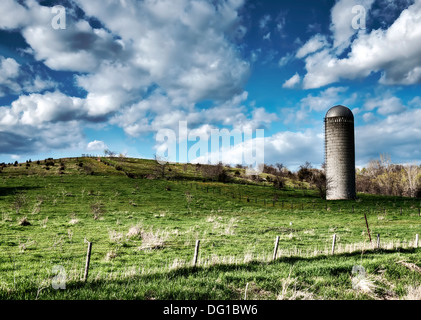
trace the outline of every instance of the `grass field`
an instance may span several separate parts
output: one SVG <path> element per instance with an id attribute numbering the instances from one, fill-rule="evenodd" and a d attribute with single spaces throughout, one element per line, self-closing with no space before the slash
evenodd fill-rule
<path id="1" fill-rule="evenodd" d="M 421 233 L 420 199 L 385 197 L 360 194 L 357 201 L 323 201 L 314 190 L 292 188 L 291 183 L 283 190 L 276 190 L 266 183 L 222 183 L 203 180 L 195 171 L 194 166 L 171 165 L 171 175 L 178 180 L 146 179 L 154 169 L 154 161 L 134 159 L 104 159 L 80 158 L 57 160 L 47 171 L 45 163 L 6 167 L 0 175 L 0 299 L 244 299 L 247 285 L 247 299 L 421 299 L 421 250 L 415 247 L 415 235 Z M 93 242 L 88 281 L 83 282 L 87 245 L 86 241 Z M 57 269 L 66 275 L 66 289 L 54 289 L 52 285 L 57 282 Z M 199 258 L 196 268 L 192 264 L 196 240 L 200 240 Z M 275 239 L 280 236 L 277 259 L 272 261 Z M 373 240 L 370 244 L 364 217 L 365 212 Z M 336 234 L 335 254 L 331 255 L 332 238 Z M 377 234 L 380 234 L 380 249 L 376 248 Z"/>

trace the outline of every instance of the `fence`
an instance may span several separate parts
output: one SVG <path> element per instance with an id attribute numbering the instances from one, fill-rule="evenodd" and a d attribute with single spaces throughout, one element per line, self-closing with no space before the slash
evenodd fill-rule
<path id="1" fill-rule="evenodd" d="M 276 236 L 271 250 L 269 241 L 265 244 L 267 249 L 257 253 L 243 252 L 243 254 L 225 255 L 212 254 L 215 241 L 221 246 L 224 245 L 239 250 L 244 243 L 244 239 L 234 239 L 222 241 L 213 239 L 200 239 L 184 241 L 166 241 L 159 247 L 149 249 L 149 253 L 154 249 L 166 249 L 175 252 L 181 251 L 180 256 L 171 261 L 170 260 L 162 261 L 159 266 L 151 264 L 149 267 L 144 259 L 148 259 L 148 254 L 138 257 L 139 263 L 142 262 L 142 273 L 148 273 L 168 271 L 184 267 L 205 267 L 222 264 L 244 264 L 252 261 L 263 262 L 269 262 L 284 258 L 297 257 L 303 259 L 327 255 L 336 255 L 344 253 L 363 252 L 370 250 L 381 252 L 380 250 L 394 250 L 419 248 L 419 235 L 415 234 L 412 239 L 382 240 L 380 234 L 377 234 L 377 241 L 364 241 L 352 243 L 347 243 L 345 238 L 336 233 L 331 236 L 331 246 L 327 241 L 323 241 L 320 246 L 313 246 L 305 247 L 302 242 L 298 245 L 284 249 L 280 243 L 281 236 Z M 44 254 L 55 254 L 55 264 L 66 264 L 71 270 L 73 280 L 87 281 L 90 270 L 94 272 L 98 264 L 109 262 L 113 260 L 107 258 L 110 251 L 110 246 L 104 246 L 104 242 L 97 243 L 84 240 L 84 245 L 75 242 L 72 246 L 55 244 L 41 247 L 33 243 L 0 252 L 0 266 L 7 262 L 13 265 L 13 273 L 16 267 L 31 269 L 30 261 L 34 262 Z M 101 275 L 107 277 L 113 277 L 113 272 Z M 134 252 L 126 252 L 126 254 L 134 254 Z M 43 265 L 48 266 L 48 260 Z M 96 277 L 100 276 L 98 271 Z M 94 258 L 94 263 L 90 262 Z M 8 267 L 11 272 L 12 267 Z M 126 274 L 127 270 L 122 272 Z"/>

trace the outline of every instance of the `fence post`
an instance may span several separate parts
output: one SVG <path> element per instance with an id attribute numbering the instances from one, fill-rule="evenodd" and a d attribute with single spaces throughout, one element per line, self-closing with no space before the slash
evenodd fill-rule
<path id="1" fill-rule="evenodd" d="M 367 218 L 365 213 L 364 212 L 364 216 L 366 224 L 367 230 L 369 237 L 370 243 L 372 242 L 371 237 L 371 236 L 368 223 Z"/>
<path id="2" fill-rule="evenodd" d="M 377 249 L 380 249 L 380 234 L 377 234 Z"/>
<path id="3" fill-rule="evenodd" d="M 336 238 L 336 234 L 333 235 L 332 247 L 331 254 L 333 255 L 334 254 L 335 246 Z"/>
<path id="4" fill-rule="evenodd" d="M 199 250 L 200 240 L 198 240 L 196 241 L 195 250 L 193 262 L 193 266 L 196 266 L 198 258 L 198 254 Z"/>
<path id="5" fill-rule="evenodd" d="M 244 300 L 247 300 L 247 292 L 249 284 L 249 283 L 246 284 L 245 293 Z"/>
<path id="6" fill-rule="evenodd" d="M 277 236 L 275 242 L 275 244 L 273 256 L 273 260 L 275 260 L 277 255 L 279 240 L 280 238 L 281 237 Z"/>
<path id="7" fill-rule="evenodd" d="M 418 248 L 419 238 L 419 234 L 416 234 L 415 244 L 415 248 Z"/>
<path id="8" fill-rule="evenodd" d="M 91 252 L 92 246 L 92 242 L 88 242 L 88 246 L 86 260 L 84 276 L 84 282 L 86 282 L 88 277 L 89 268 L 90 262 Z"/>

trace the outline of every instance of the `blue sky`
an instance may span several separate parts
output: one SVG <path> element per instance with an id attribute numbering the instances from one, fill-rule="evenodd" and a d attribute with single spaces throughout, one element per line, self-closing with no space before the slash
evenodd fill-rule
<path id="1" fill-rule="evenodd" d="M 0 150 L 0 161 L 8 162 L 103 153 L 105 148 L 134 157 L 152 158 L 161 145 L 155 135 L 163 129 L 179 130 L 179 121 L 187 121 L 189 135 L 209 139 L 211 129 L 265 130 L 265 139 L 253 139 L 264 146 L 265 163 L 281 162 L 293 169 L 307 161 L 318 167 L 323 161 L 323 117 L 330 107 L 339 104 L 347 105 L 355 114 L 356 166 L 363 166 L 382 153 L 388 153 L 395 163 L 420 162 L 421 117 L 421 0 L 256 1 L 236 0 L 153 0 L 149 1 L 121 0 L 65 0 L 61 1 L 1 0 L 0 5 Z M 246 141 L 222 151 L 228 159 L 232 159 L 252 145 Z M 51 8 L 58 5 L 65 9 L 65 24 Z M 53 28 L 53 20 L 66 28 Z M 186 160 L 183 156 L 171 160 Z"/>

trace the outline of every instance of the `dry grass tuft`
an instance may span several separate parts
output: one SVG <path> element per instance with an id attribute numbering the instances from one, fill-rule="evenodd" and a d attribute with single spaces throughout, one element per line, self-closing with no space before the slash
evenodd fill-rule
<path id="1" fill-rule="evenodd" d="M 113 250 L 108 252 L 107 253 L 105 259 L 106 261 L 110 261 L 116 258 L 117 257 L 117 253 Z"/>
<path id="2" fill-rule="evenodd" d="M 407 288 L 407 295 L 403 297 L 403 300 L 421 300 L 421 286 L 410 286 L 408 287 Z"/>
<path id="3" fill-rule="evenodd" d="M 421 273 L 421 268 L 415 264 L 414 263 L 410 263 L 403 261 L 397 261 L 397 263 L 401 264 L 409 269 L 413 271 L 415 271 L 419 273 Z"/>
<path id="4" fill-rule="evenodd" d="M 109 237 L 111 242 L 121 243 L 123 241 L 124 237 L 123 233 L 115 231 L 116 230 L 113 230 L 109 231 Z"/>
<path id="5" fill-rule="evenodd" d="M 315 298 L 313 294 L 307 290 L 297 290 L 297 279 L 295 278 L 291 278 L 292 267 L 287 278 L 281 280 L 282 285 L 282 289 L 280 293 L 278 294 L 277 299 L 278 300 L 314 300 Z"/>
<path id="6" fill-rule="evenodd" d="M 74 225 L 78 223 L 80 221 L 78 219 L 74 218 L 75 219 L 71 219 L 69 222 L 69 224 Z"/>
<path id="7" fill-rule="evenodd" d="M 352 278 L 352 280 L 353 288 L 358 291 L 360 291 L 367 294 L 373 294 L 374 290 L 376 287 L 374 283 L 369 279 L 365 277 L 360 277 L 359 276 Z"/>
<path id="8" fill-rule="evenodd" d="M 137 249 L 140 250 L 151 250 L 160 249 L 164 247 L 165 243 L 169 237 L 169 233 L 166 231 L 158 230 L 154 232 L 152 230 L 150 231 L 144 231 L 141 236 L 142 238 L 142 245 Z"/>
<path id="9" fill-rule="evenodd" d="M 126 233 L 126 237 L 130 239 L 134 238 L 138 238 L 141 237 L 143 229 L 139 226 L 132 226 L 129 230 L 127 234 Z"/>

